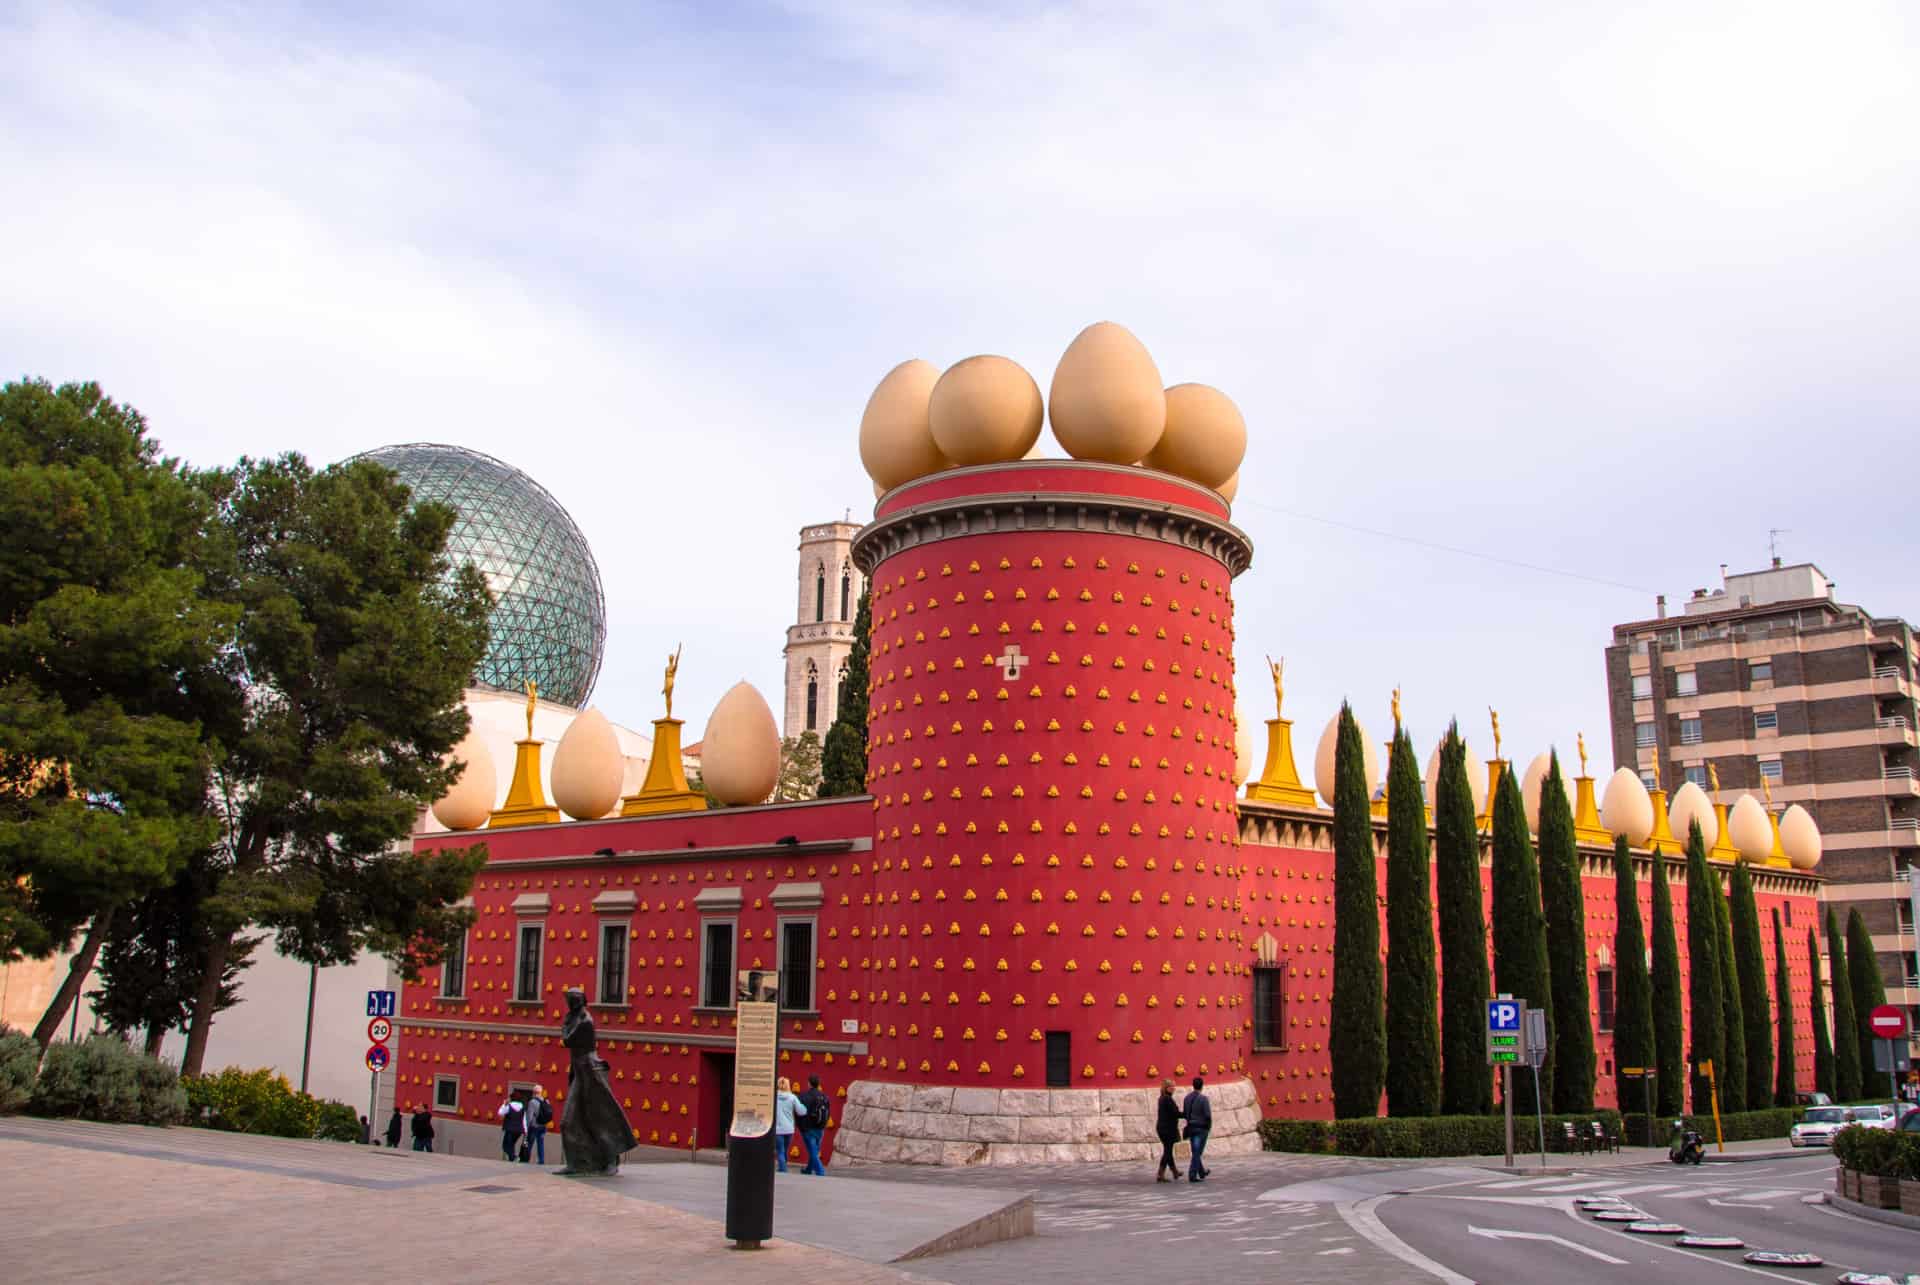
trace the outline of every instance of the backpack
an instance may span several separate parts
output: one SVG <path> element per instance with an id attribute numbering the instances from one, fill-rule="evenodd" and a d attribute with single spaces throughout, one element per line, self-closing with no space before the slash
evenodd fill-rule
<path id="1" fill-rule="evenodd" d="M 553 1110 L 549 1101 L 545 1097 L 536 1098 L 536 1113 L 533 1118 L 534 1126 L 543 1128 L 549 1125 L 553 1118 Z"/>
<path id="2" fill-rule="evenodd" d="M 809 1091 L 805 1097 L 806 1115 L 801 1127 L 817 1131 L 826 1128 L 829 1122 L 830 1106 L 826 1096 L 822 1090 L 814 1089 Z"/>

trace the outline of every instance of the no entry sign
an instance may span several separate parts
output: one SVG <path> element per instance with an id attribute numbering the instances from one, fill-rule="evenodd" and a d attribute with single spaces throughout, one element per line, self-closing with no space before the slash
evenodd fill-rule
<path id="1" fill-rule="evenodd" d="M 1907 1025 L 1903 1012 L 1897 1006 L 1884 1004 L 1874 1008 L 1869 1015 L 1869 1027 L 1877 1037 L 1885 1039 L 1898 1039 L 1906 1033 Z"/>

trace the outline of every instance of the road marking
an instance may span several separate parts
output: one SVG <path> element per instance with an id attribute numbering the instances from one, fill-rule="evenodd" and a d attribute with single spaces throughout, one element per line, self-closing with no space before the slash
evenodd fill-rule
<path id="1" fill-rule="evenodd" d="M 1601 1261 L 1615 1265 L 1626 1265 L 1628 1260 L 1618 1258 L 1562 1237 L 1546 1233 L 1477 1227 L 1470 1224 L 1468 1230 L 1470 1235 L 1496 1240 L 1523 1240 L 1553 1243 Z"/>
<path id="2" fill-rule="evenodd" d="M 1335 1209 L 1345 1221 L 1367 1241 L 1411 1266 L 1436 1278 L 1446 1285 L 1475 1285 L 1471 1278 L 1460 1274 L 1429 1258 L 1402 1241 L 1387 1228 L 1374 1211 L 1379 1204 L 1394 1197 L 1381 1194 L 1352 1204 L 1338 1204 Z"/>
<path id="3" fill-rule="evenodd" d="M 1697 1199 L 1709 1197 L 1730 1195 L 1740 1190 L 1739 1188 L 1720 1186 L 1710 1186 L 1695 1188 L 1682 1188 L 1663 1195 L 1661 1199 Z"/>
<path id="4" fill-rule="evenodd" d="M 1660 1184 L 1647 1184 L 1636 1186 L 1629 1186 L 1618 1189 L 1609 1194 L 1622 1197 L 1646 1193 L 1663 1192 L 1675 1188 L 1675 1184 L 1662 1183 Z"/>
<path id="5" fill-rule="evenodd" d="M 1505 1181 L 1494 1183 L 1482 1184 L 1489 1189 L 1513 1189 L 1537 1186 L 1547 1183 L 1557 1183 L 1563 1181 L 1564 1175 L 1556 1175 L 1547 1177 Z"/>
<path id="6" fill-rule="evenodd" d="M 1627 1186 L 1626 1182 L 1595 1182 L 1590 1179 L 1580 1179 L 1580 1180 L 1553 1185 L 1538 1187 L 1539 1192 L 1603 1192 L 1611 1188 Z"/>
<path id="7" fill-rule="evenodd" d="M 1788 1189 L 1777 1188 L 1762 1190 L 1748 1193 L 1745 1198 L 1754 1201 L 1771 1201 L 1786 1197 L 1797 1197 L 1805 1194 L 1805 1189 Z"/>
<path id="8" fill-rule="evenodd" d="M 1728 1208 L 1759 1209 L 1766 1210 L 1771 1208 L 1770 1204 L 1736 1200 L 1725 1200 L 1710 1198 L 1707 1203 L 1713 1206 Z"/>

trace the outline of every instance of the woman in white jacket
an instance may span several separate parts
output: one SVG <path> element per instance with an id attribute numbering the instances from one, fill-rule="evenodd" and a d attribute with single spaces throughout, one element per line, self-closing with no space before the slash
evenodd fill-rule
<path id="1" fill-rule="evenodd" d="M 774 1128 L 778 1145 L 776 1156 L 778 1171 L 783 1172 L 787 1171 L 788 1154 L 796 1126 L 796 1114 L 800 1107 L 799 1099 L 792 1091 L 790 1079 L 781 1076 L 777 1082 L 776 1102 Z"/>

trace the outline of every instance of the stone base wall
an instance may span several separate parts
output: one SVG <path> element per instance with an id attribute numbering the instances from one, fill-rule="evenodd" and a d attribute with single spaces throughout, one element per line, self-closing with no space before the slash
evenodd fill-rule
<path id="1" fill-rule="evenodd" d="M 1157 1158 L 1161 1150 L 1155 1134 L 1158 1089 L 1002 1089 L 934 1087 L 864 1080 L 849 1085 L 834 1144 L 835 1162 L 951 1165 L 1150 1161 Z M 1212 1156 L 1260 1151 L 1258 1098 L 1250 1080 L 1243 1078 L 1207 1085 L 1214 1123 L 1206 1150 Z M 1184 1101 L 1187 1089 L 1176 1089 L 1176 1100 Z M 1177 1148 L 1184 1161 L 1186 1146 Z"/>

